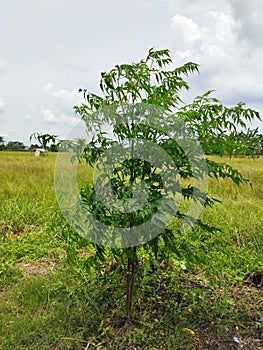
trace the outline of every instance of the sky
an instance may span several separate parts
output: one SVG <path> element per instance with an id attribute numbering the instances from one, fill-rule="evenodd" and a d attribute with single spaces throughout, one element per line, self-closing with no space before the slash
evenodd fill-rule
<path id="1" fill-rule="evenodd" d="M 83 97 L 78 92 L 78 88 L 85 88 L 92 92 L 99 93 L 100 72 L 112 69 L 115 64 L 136 62 L 145 57 L 150 47 L 170 50 L 176 67 L 190 60 L 200 65 L 200 73 L 189 77 L 190 91 L 183 96 L 186 103 L 190 103 L 194 97 L 211 89 L 215 89 L 214 96 L 219 98 L 226 105 L 234 105 L 241 101 L 245 102 L 248 107 L 256 109 L 263 115 L 263 7 L 262 0 L 121 0 L 0 0 L 0 136 L 4 136 L 6 141 L 17 140 L 29 144 L 29 136 L 34 132 L 55 134 L 63 140 L 80 119 L 74 112 L 73 107 L 81 103 Z M 258 127 L 263 134 L 263 123 L 258 121 L 249 126 L 253 128 Z"/>

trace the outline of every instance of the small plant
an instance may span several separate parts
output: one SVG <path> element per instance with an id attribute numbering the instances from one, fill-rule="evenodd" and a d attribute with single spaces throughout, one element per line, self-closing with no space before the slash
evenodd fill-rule
<path id="1" fill-rule="evenodd" d="M 239 129 L 246 127 L 246 122 L 260 117 L 258 113 L 241 103 L 233 107 L 226 107 L 209 92 L 197 97 L 190 105 L 183 105 L 180 96 L 182 90 L 190 88 L 185 78 L 191 73 L 199 72 L 197 63 L 189 62 L 180 67 L 174 67 L 169 50 L 154 50 L 150 49 L 146 58 L 137 63 L 116 65 L 111 71 L 101 73 L 100 87 L 102 96 L 81 89 L 86 103 L 74 108 L 87 125 L 88 133 L 94 135 L 79 158 L 94 168 L 94 181 L 80 190 L 81 208 L 81 220 L 78 215 L 76 229 L 92 244 L 95 254 L 86 258 L 86 266 L 114 259 L 126 272 L 126 312 L 127 320 L 131 319 L 135 279 L 145 261 L 169 263 L 172 257 L 189 261 L 197 260 L 189 245 L 184 242 L 183 232 L 194 224 L 205 230 L 213 232 L 214 228 L 201 221 L 198 216 L 203 207 L 210 206 L 219 200 L 207 196 L 207 176 L 224 179 L 229 178 L 238 185 L 247 181 L 240 172 L 229 165 L 206 158 L 204 154 L 218 153 L 223 154 L 233 154 L 235 147 L 234 141 Z M 226 144 L 220 143 L 220 135 L 232 134 Z"/>

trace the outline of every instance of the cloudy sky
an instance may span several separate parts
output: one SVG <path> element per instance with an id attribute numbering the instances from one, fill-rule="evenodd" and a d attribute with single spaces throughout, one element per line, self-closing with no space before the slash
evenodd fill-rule
<path id="1" fill-rule="evenodd" d="M 6 141 L 19 140 L 29 144 L 29 135 L 34 132 L 53 133 L 64 139 L 79 119 L 73 112 L 73 106 L 80 103 L 82 96 L 76 92 L 81 87 L 98 93 L 99 77 L 100 72 L 112 68 L 115 64 L 126 63 L 139 60 L 144 57 L 151 46 L 157 49 L 167 48 L 171 50 L 176 66 L 191 60 L 200 64 L 200 75 L 192 76 L 189 80 L 191 91 L 185 97 L 186 102 L 190 102 L 193 97 L 201 94 L 209 89 L 216 89 L 215 95 L 228 105 L 232 105 L 241 101 L 263 113 L 263 0 L 110 0 L 0 0 L 0 136 L 4 136 Z M 262 123 L 253 124 L 263 132 Z"/>

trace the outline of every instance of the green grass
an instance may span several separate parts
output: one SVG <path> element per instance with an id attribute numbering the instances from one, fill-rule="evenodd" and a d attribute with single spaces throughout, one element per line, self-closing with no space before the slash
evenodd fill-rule
<path id="1" fill-rule="evenodd" d="M 190 244 L 194 253 L 203 258 L 198 265 L 188 265 L 186 261 L 173 260 L 173 267 L 157 268 L 155 272 L 145 269 L 138 269 L 143 281 L 137 285 L 133 324 L 127 329 L 124 325 L 123 307 L 125 302 L 123 272 L 118 269 L 112 272 L 109 266 L 103 266 L 102 271 L 78 274 L 78 267 L 74 270 L 68 265 L 66 255 L 66 244 L 62 234 L 70 230 L 61 215 L 56 201 L 53 180 L 56 153 L 38 159 L 29 153 L 16 153 L 0 152 L 0 346 L 0 350 L 71 349 L 152 349 L 230 349 L 233 335 L 240 338 L 245 349 L 263 349 L 263 327 L 262 290 L 244 285 L 243 278 L 249 272 L 263 269 L 263 159 L 236 158 L 231 160 L 231 164 L 241 170 L 251 181 L 253 186 L 245 185 L 238 187 L 228 181 L 210 181 L 209 192 L 224 202 L 202 212 L 204 221 L 222 230 L 212 234 L 196 229 L 181 238 Z M 188 328 L 196 332 L 193 337 L 187 335 L 183 328 Z M 89 175 L 84 168 L 80 168 L 81 174 Z"/>

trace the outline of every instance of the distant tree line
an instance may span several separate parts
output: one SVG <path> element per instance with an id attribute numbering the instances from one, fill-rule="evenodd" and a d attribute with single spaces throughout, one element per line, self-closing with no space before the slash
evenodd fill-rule
<path id="1" fill-rule="evenodd" d="M 225 154 L 230 154 L 234 156 L 250 156 L 254 155 L 258 156 L 263 155 L 263 135 L 258 133 L 258 128 L 252 130 L 249 129 L 245 132 L 242 131 L 236 134 L 222 134 L 211 136 L 208 142 L 214 142 L 216 146 L 212 154 L 224 155 Z M 51 152 L 57 152 L 60 150 L 65 151 L 82 149 L 85 148 L 85 139 L 78 138 L 74 141 L 62 140 L 58 140 L 56 135 L 34 133 L 29 137 L 31 142 L 33 138 L 39 143 L 32 143 L 28 147 L 23 144 L 23 142 L 17 141 L 10 141 L 6 143 L 3 136 L 0 136 L 0 151 L 23 151 L 27 150 L 32 151 L 38 148 L 43 148 Z M 209 151 L 204 150 L 205 153 L 209 154 Z"/>
<path id="2" fill-rule="evenodd" d="M 9 151 L 23 151 L 27 148 L 26 147 L 23 143 L 24 142 L 16 141 L 10 141 L 6 143 L 5 144 L 4 137 L 0 136 L 0 151 L 6 150 Z"/>
<path id="3" fill-rule="evenodd" d="M 53 152 L 57 152 L 58 150 L 58 146 L 55 142 L 48 146 L 46 144 L 45 147 L 40 143 L 41 144 L 34 143 L 29 146 L 26 146 L 23 142 L 19 141 L 13 141 L 5 142 L 4 137 L 2 136 L 0 136 L 0 151 L 25 151 L 27 150 L 32 151 L 36 149 L 41 148 L 45 148 L 47 150 Z"/>
<path id="4" fill-rule="evenodd" d="M 235 156 L 258 156 L 263 155 L 263 135 L 258 133 L 258 128 L 252 130 L 248 129 L 246 132 L 242 131 L 236 134 L 232 133 L 226 134 L 223 133 L 215 136 L 211 136 L 207 142 L 213 142 L 216 146 L 212 154 L 217 154 L 221 156 L 225 154 L 229 154 Z"/>
<path id="5" fill-rule="evenodd" d="M 53 152 L 58 152 L 60 143 L 59 139 L 58 141 L 56 135 L 55 135 L 35 133 L 30 136 L 30 143 L 34 138 L 37 143 L 31 143 L 30 146 L 26 146 L 23 142 L 19 141 L 13 141 L 5 142 L 4 137 L 0 135 L 0 151 L 24 151 L 28 150 L 29 151 L 33 151 L 40 148 L 43 148 L 48 151 Z"/>
<path id="6" fill-rule="evenodd" d="M 34 151 L 40 148 L 50 152 L 55 152 L 62 151 L 67 152 L 76 151 L 77 154 L 82 152 L 85 147 L 86 142 L 84 138 L 77 138 L 73 141 L 67 140 L 59 140 L 57 135 L 52 135 L 47 133 L 45 134 L 35 132 L 29 137 L 30 143 L 33 139 L 38 143 L 31 143 L 30 146 L 26 146 L 23 142 L 17 141 L 13 141 L 5 142 L 4 137 L 0 135 L 0 151 Z"/>

